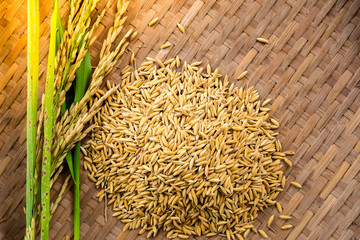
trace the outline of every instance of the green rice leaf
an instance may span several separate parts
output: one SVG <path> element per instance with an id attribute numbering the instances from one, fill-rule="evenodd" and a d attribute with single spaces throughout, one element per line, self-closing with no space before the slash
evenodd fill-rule
<path id="1" fill-rule="evenodd" d="M 88 51 L 84 59 L 76 72 L 75 93 L 74 103 L 75 102 L 77 102 L 81 100 L 85 93 L 88 87 L 90 78 L 92 73 L 91 63 L 90 52 Z"/>

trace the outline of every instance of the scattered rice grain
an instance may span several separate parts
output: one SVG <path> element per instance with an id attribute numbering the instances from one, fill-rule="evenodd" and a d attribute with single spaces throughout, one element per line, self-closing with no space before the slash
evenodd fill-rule
<path id="1" fill-rule="evenodd" d="M 280 228 L 283 230 L 287 230 L 292 228 L 294 226 L 290 225 L 285 225 Z"/>
<path id="2" fill-rule="evenodd" d="M 268 44 L 269 42 L 267 39 L 263 38 L 257 38 L 257 41 L 265 44 Z"/>
<path id="3" fill-rule="evenodd" d="M 185 33 L 185 28 L 179 23 L 178 22 L 177 26 L 180 30 L 181 32 Z"/>
<path id="4" fill-rule="evenodd" d="M 152 26 L 157 23 L 159 18 L 157 17 L 153 19 L 149 22 L 148 26 Z"/>

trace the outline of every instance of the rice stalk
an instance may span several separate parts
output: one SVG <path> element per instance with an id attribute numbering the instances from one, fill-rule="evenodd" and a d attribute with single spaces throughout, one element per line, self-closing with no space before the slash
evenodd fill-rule
<path id="1" fill-rule="evenodd" d="M 41 239 L 49 239 L 50 207 L 50 189 L 51 167 L 52 157 L 51 150 L 53 138 L 54 116 L 53 96 L 54 88 L 54 70 L 56 51 L 56 43 L 57 21 L 58 11 L 59 11 L 57 2 L 54 2 L 54 8 L 53 13 L 51 19 L 50 42 L 48 58 L 48 62 L 46 78 L 45 92 L 44 113 L 44 138 L 42 159 L 41 180 Z"/>
<path id="2" fill-rule="evenodd" d="M 36 161 L 36 134 L 37 112 L 38 83 L 39 49 L 39 4 L 38 0 L 28 0 L 27 4 L 28 8 L 27 14 L 28 18 L 28 30 L 27 53 L 28 79 L 27 96 L 27 161 L 26 184 L 26 232 L 25 239 L 35 239 L 35 224 L 33 204 L 34 194 L 34 173 Z"/>

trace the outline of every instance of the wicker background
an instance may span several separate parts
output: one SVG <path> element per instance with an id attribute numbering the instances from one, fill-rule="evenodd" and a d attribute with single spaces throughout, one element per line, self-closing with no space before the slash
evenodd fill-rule
<path id="1" fill-rule="evenodd" d="M 234 79 L 245 69 L 249 71 L 245 79 L 237 83 L 238 87 L 247 84 L 255 85 L 263 98 L 272 97 L 271 111 L 281 124 L 280 137 L 285 149 L 298 152 L 292 159 L 294 166 L 286 169 L 289 182 L 295 180 L 303 185 L 301 191 L 287 186 L 278 199 L 285 208 L 283 213 L 292 215 L 293 219 L 287 222 L 296 226 L 294 230 L 280 231 L 283 220 L 274 220 L 276 233 L 267 231 L 271 239 L 360 239 L 360 107 L 360 39 L 360 25 L 359 0 L 278 0 L 133 0 L 128 11 L 127 29 L 130 23 L 139 33 L 138 37 L 131 45 L 138 61 L 143 61 L 146 56 L 168 58 L 177 55 L 188 62 L 200 60 L 220 69 L 220 73 L 227 73 Z M 25 135 L 26 97 L 26 0 L 0 0 L 0 7 L 0 239 L 22 239 L 25 223 L 23 208 L 25 204 L 26 152 Z M 87 172 L 83 171 L 81 190 L 81 239 L 135 239 L 138 231 L 122 232 L 122 224 L 111 217 L 111 209 L 107 211 L 108 219 L 104 219 L 104 203 L 98 203 L 96 198 L 97 190 L 87 178 Z M 65 196 L 51 222 L 51 239 L 64 239 L 66 235 L 72 236 L 72 190 L 68 187 Z M 40 93 L 44 90 L 43 86 L 49 38 L 49 26 L 52 1 L 40 0 L 41 26 L 40 74 L 41 78 Z M 274 207 L 260 214 L 255 225 L 264 230 L 269 213 L 277 214 Z M 110 25 L 114 12 L 113 8 L 106 16 L 98 33 L 102 37 Z M 91 50 L 94 64 L 101 43 L 97 41 Z M 130 58 L 128 53 L 120 59 L 119 68 L 127 64 Z M 264 45 L 256 42 L 256 38 L 261 36 L 270 40 L 270 44 Z M 160 50 L 159 46 L 168 40 L 174 44 L 171 48 Z M 157 15 L 161 20 L 151 28 L 146 24 Z M 187 29 L 183 35 L 175 26 L 179 21 Z M 112 81 L 119 81 L 119 71 L 115 70 L 110 77 Z M 67 15 L 67 4 L 62 0 L 61 15 Z M 56 183 L 54 189 L 59 190 L 62 183 Z M 251 235 L 249 239 L 259 239 L 259 236 Z M 163 232 L 155 239 L 164 239 Z M 105 0 L 100 2 L 99 8 L 105 5 Z M 141 235 L 136 239 L 145 239 Z"/>

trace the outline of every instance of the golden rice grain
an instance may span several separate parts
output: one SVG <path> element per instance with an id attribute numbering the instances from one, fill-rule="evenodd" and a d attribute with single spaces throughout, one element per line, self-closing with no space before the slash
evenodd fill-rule
<path id="1" fill-rule="evenodd" d="M 257 38 L 256 40 L 259 42 L 267 44 L 270 42 L 266 39 L 264 38 Z"/>
<path id="2" fill-rule="evenodd" d="M 240 234 L 235 234 L 235 236 L 236 236 L 238 240 L 244 240 L 243 236 Z"/>
<path id="3" fill-rule="evenodd" d="M 270 217 L 268 220 L 267 225 L 268 226 L 270 227 L 272 222 L 273 222 L 274 218 L 274 215 L 273 215 L 271 216 Z"/>
<path id="4" fill-rule="evenodd" d="M 296 182 L 291 182 L 292 185 L 298 188 L 302 188 L 302 185 L 300 183 Z"/>
<path id="5" fill-rule="evenodd" d="M 181 32 L 185 33 L 185 28 L 179 23 L 178 22 L 177 26 L 180 30 Z"/>
<path id="6" fill-rule="evenodd" d="M 176 67 L 180 67 L 180 60 L 178 56 L 176 58 Z"/>
<path id="7" fill-rule="evenodd" d="M 276 202 L 276 206 L 279 213 L 282 213 L 283 210 L 281 204 L 278 202 Z"/>
<path id="8" fill-rule="evenodd" d="M 130 37 L 130 41 L 134 40 L 136 37 L 138 33 L 136 30 L 135 33 L 134 31 Z"/>
<path id="9" fill-rule="evenodd" d="M 159 18 L 157 17 L 153 19 L 149 22 L 148 26 L 152 26 L 157 23 Z"/>
<path id="10" fill-rule="evenodd" d="M 188 236 L 190 235 L 180 234 L 177 236 L 181 239 L 187 239 L 190 237 Z"/>
<path id="11" fill-rule="evenodd" d="M 264 106 L 268 104 L 268 102 L 269 104 L 272 99 L 266 99 L 262 104 L 262 106 Z"/>
<path id="12" fill-rule="evenodd" d="M 241 73 L 237 79 L 237 80 L 241 80 L 242 79 L 247 75 L 248 71 L 245 71 Z"/>
<path id="13" fill-rule="evenodd" d="M 272 118 L 270 119 L 270 120 L 274 125 L 279 126 L 278 120 L 277 122 L 274 118 Z M 277 153 L 281 155 L 279 156 L 285 156 L 285 154 L 281 153 Z"/>
<path id="14" fill-rule="evenodd" d="M 292 228 L 294 226 L 292 225 L 285 225 L 280 228 L 283 230 L 287 230 Z"/>
<path id="15" fill-rule="evenodd" d="M 161 47 L 159 48 L 164 49 L 170 47 L 172 44 L 169 42 L 164 43 L 166 44 L 161 45 Z"/>
<path id="16" fill-rule="evenodd" d="M 210 232 L 212 233 L 207 233 L 206 236 L 209 237 L 216 236 L 216 233 L 214 232 Z"/>
<path id="17" fill-rule="evenodd" d="M 285 163 L 291 167 L 292 167 L 293 164 L 292 161 L 291 162 L 288 158 L 284 157 L 283 160 Z"/>
<path id="18" fill-rule="evenodd" d="M 286 182 L 286 178 L 284 175 L 281 180 L 281 185 L 284 189 Z"/>
<path id="19" fill-rule="evenodd" d="M 291 150 L 289 151 L 285 151 L 284 154 L 289 155 L 294 155 L 295 153 L 296 152 Z"/>
<path id="20" fill-rule="evenodd" d="M 287 220 L 292 219 L 292 217 L 287 215 L 280 215 L 279 218 L 282 219 Z"/>
<path id="21" fill-rule="evenodd" d="M 264 238 L 267 239 L 268 237 L 268 235 L 264 232 L 266 231 L 260 230 L 259 231 L 260 235 Z"/>
<path id="22" fill-rule="evenodd" d="M 130 59 L 130 64 L 133 64 L 134 63 L 135 55 L 133 51 Z"/>

